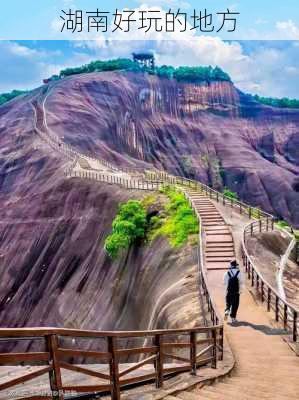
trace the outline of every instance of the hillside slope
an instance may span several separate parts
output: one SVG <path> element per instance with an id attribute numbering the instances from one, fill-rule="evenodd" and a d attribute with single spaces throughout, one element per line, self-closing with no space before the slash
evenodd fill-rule
<path id="1" fill-rule="evenodd" d="M 120 202 L 142 197 L 144 193 L 122 189 L 115 186 L 76 179 L 70 181 L 64 177 L 64 169 L 73 162 L 49 145 L 36 131 L 34 113 L 30 103 L 36 96 L 45 93 L 43 88 L 32 93 L 24 99 L 18 99 L 0 108 L 0 264 L 0 327 L 32 326 L 58 326 L 104 330 L 128 330 L 164 327 L 189 326 L 200 322 L 196 272 L 196 248 L 188 245 L 180 249 L 172 249 L 166 239 L 158 238 L 150 244 L 132 248 L 117 261 L 112 262 L 104 250 L 104 240 L 109 233 Z M 143 293 L 152 293 L 147 299 Z"/>
<path id="2" fill-rule="evenodd" d="M 75 76 L 58 82 L 51 90 L 46 102 L 49 127 L 59 134 L 64 141 L 92 155 L 99 155 L 122 165 L 154 165 L 174 173 L 197 178 L 217 189 L 221 189 L 225 186 L 238 193 L 241 199 L 275 214 L 298 226 L 299 222 L 299 193 L 294 190 L 299 171 L 299 110 L 273 108 L 261 105 L 239 91 L 229 82 L 214 82 L 208 85 L 186 84 L 143 74 L 108 72 Z"/>

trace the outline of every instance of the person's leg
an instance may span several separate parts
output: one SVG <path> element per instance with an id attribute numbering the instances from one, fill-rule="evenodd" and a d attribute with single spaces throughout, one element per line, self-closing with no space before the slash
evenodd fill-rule
<path id="1" fill-rule="evenodd" d="M 231 306 L 230 297 L 228 293 L 226 295 L 226 309 L 224 310 L 230 310 Z"/>
<path id="2" fill-rule="evenodd" d="M 231 307 L 231 297 L 229 293 L 227 293 L 226 296 L 226 301 L 225 316 L 229 315 Z"/>
<path id="3" fill-rule="evenodd" d="M 232 319 L 235 319 L 236 317 L 239 305 L 240 295 L 238 294 L 233 294 L 231 302 L 232 302 L 231 313 L 230 315 Z"/>

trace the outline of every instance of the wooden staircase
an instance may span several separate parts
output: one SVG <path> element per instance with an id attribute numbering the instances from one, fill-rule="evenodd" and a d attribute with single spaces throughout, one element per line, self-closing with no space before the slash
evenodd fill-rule
<path id="1" fill-rule="evenodd" d="M 273 327 L 268 315 L 264 310 L 254 299 L 247 288 L 241 296 L 241 304 L 238 316 L 239 322 L 234 326 L 227 324 L 225 328 L 226 336 L 236 358 L 236 366 L 231 377 L 226 377 L 219 382 L 215 381 L 210 385 L 179 393 L 173 396 L 167 396 L 164 400 L 251 400 L 255 399 L 280 400 L 288 399 L 293 400 L 299 400 L 299 360 L 282 339 L 283 330 Z M 223 217 L 211 200 L 196 191 L 188 190 L 188 194 L 201 218 L 202 228 L 205 233 L 204 251 L 205 255 L 205 264 L 208 276 L 210 291 L 219 310 L 224 310 L 223 270 L 228 268 L 229 261 L 236 258 L 235 247 L 233 236 Z"/>
<path id="2" fill-rule="evenodd" d="M 205 232 L 205 264 L 207 270 L 226 270 L 230 261 L 232 261 L 235 257 L 235 252 L 232 234 L 223 217 L 211 201 L 205 196 L 196 191 L 188 190 L 188 193 L 201 217 L 201 222 Z"/>

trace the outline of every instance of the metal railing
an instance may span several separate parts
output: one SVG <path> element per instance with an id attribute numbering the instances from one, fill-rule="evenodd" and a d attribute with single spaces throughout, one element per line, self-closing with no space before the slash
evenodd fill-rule
<path id="1" fill-rule="evenodd" d="M 185 186 L 198 191 L 204 194 L 211 199 L 223 204 L 224 206 L 228 206 L 237 210 L 240 214 L 244 214 L 249 218 L 256 218 L 258 219 L 265 218 L 270 221 L 274 218 L 272 215 L 259 209 L 260 208 L 253 207 L 245 203 L 221 193 L 198 181 L 189 179 L 182 177 L 171 175 L 165 172 L 145 171 L 146 178 L 153 182 L 162 182 L 172 184 Z"/>
<path id="2" fill-rule="evenodd" d="M 282 322 L 285 330 L 291 331 L 292 341 L 296 343 L 298 340 L 298 315 L 299 311 L 281 296 L 276 289 L 265 280 L 249 254 L 247 247 L 247 239 L 257 233 L 268 232 L 274 229 L 274 221 L 272 220 L 270 225 L 268 219 L 263 219 L 265 220 L 254 221 L 250 223 L 245 227 L 243 236 L 242 247 L 242 251 L 243 261 L 247 276 L 251 282 L 251 286 L 255 288 L 256 292 L 260 297 L 261 302 L 266 305 L 268 313 L 272 310 L 274 311 L 276 322 Z"/>

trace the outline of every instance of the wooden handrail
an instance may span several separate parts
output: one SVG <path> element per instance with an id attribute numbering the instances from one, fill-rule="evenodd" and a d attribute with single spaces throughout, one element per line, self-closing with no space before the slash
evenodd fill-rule
<path id="1" fill-rule="evenodd" d="M 262 218 L 267 218 L 271 220 L 274 218 L 273 215 L 259 209 L 260 208 L 253 207 L 245 203 L 225 195 L 198 181 L 182 177 L 169 174 L 164 171 L 145 171 L 146 177 L 153 181 L 159 181 L 166 182 L 172 184 L 180 184 L 188 187 L 197 189 L 205 193 L 209 197 L 214 200 L 218 202 L 222 201 L 224 205 L 229 205 L 239 210 L 241 214 L 246 214 L 250 219 L 255 217 L 259 219 Z"/>
<path id="2" fill-rule="evenodd" d="M 142 337 L 159 335 L 168 335 L 189 334 L 190 332 L 201 333 L 205 333 L 212 330 L 216 330 L 220 328 L 219 324 L 214 326 L 203 326 L 191 328 L 171 329 L 150 330 L 138 331 L 104 331 L 88 330 L 74 329 L 50 327 L 28 328 L 0 328 L 0 338 L 9 338 L 11 341 L 15 338 L 34 338 L 43 337 L 47 335 L 56 335 L 68 337 L 95 338 L 113 337 L 126 338 Z"/>
<path id="3" fill-rule="evenodd" d="M 296 308 L 286 300 L 282 298 L 276 288 L 266 281 L 259 269 L 250 256 L 246 244 L 247 238 L 255 233 L 267 232 L 274 229 L 273 219 L 270 227 L 267 219 L 263 219 L 258 221 L 253 221 L 246 225 L 243 232 L 242 247 L 242 251 L 243 261 L 247 277 L 251 280 L 251 284 L 261 295 L 261 299 L 262 303 L 266 302 L 268 312 L 273 309 L 276 321 L 282 320 L 285 330 L 289 327 L 291 328 L 293 342 L 298 342 L 298 329 L 299 331 L 298 322 L 299 324 L 298 318 L 299 310 Z"/>
<path id="4" fill-rule="evenodd" d="M 44 341 L 46 352 L 8 353 L 0 354 L 0 365 L 18 364 L 25 362 L 45 362 L 44 368 L 17 377 L 0 384 L 0 390 L 8 389 L 48 373 L 51 387 L 52 399 L 64 400 L 64 392 L 71 390 L 77 393 L 90 393 L 110 390 L 113 400 L 120 400 L 120 390 L 122 386 L 139 382 L 149 379 L 156 379 L 156 387 L 162 387 L 165 375 L 187 371 L 196 374 L 196 369 L 201 365 L 205 365 L 210 362 L 214 368 L 218 363 L 217 347 L 221 341 L 221 332 L 222 326 L 215 326 L 180 329 L 169 329 L 145 331 L 117 331 L 101 332 L 86 330 L 51 328 L 18 328 L 0 329 L 0 336 L 2 340 L 13 341 L 36 338 Z M 59 340 L 66 337 L 77 338 L 88 338 L 93 339 L 104 338 L 107 344 L 107 351 L 90 351 L 77 349 L 63 349 Z M 90 385 L 86 384 L 80 385 L 64 386 L 62 376 L 62 368 L 99 379 L 99 383 Z M 82 357 L 102 359 L 109 363 L 109 373 L 88 368 L 88 366 L 73 364 L 66 360 L 68 357 L 72 360 L 77 357 Z M 118 348 L 118 340 L 130 337 L 140 337 L 151 336 L 154 345 L 150 347 Z M 152 353 L 145 359 L 120 371 L 121 364 L 120 358 L 129 355 L 137 355 L 142 353 Z M 136 376 L 129 376 L 123 379 L 124 376 L 154 361 L 155 373 L 146 372 Z M 183 348 L 190 349 L 190 358 L 183 357 L 168 352 Z M 176 360 L 185 362 L 182 364 L 175 364 L 167 368 L 164 364 L 167 357 L 172 357 Z M 196 334 L 207 333 L 213 340 L 201 339 L 197 340 Z M 183 343 L 179 341 L 182 335 L 187 335 L 190 340 Z M 203 348 L 197 353 L 197 345 L 208 346 Z M 210 352 L 211 356 L 207 358 L 198 358 Z M 169 336 L 173 336 L 174 342 L 168 344 Z"/>

